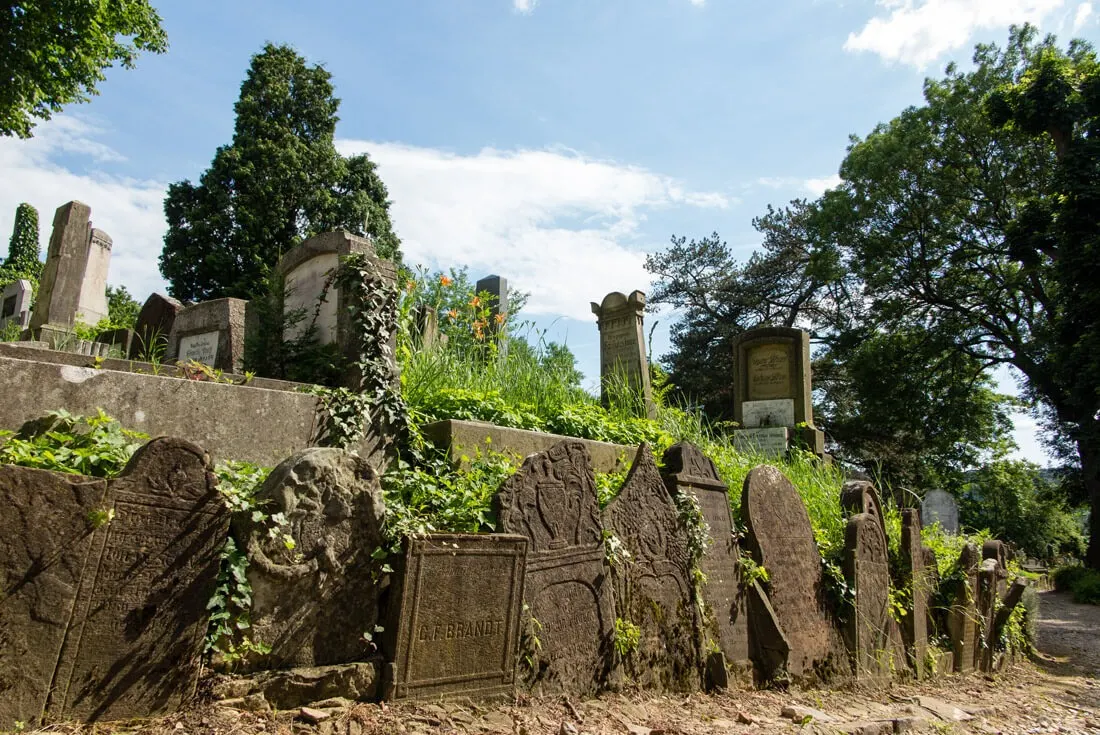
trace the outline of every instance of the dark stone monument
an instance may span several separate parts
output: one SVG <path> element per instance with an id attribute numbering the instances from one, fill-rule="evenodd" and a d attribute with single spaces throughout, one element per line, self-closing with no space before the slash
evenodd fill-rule
<path id="1" fill-rule="evenodd" d="M 175 299 L 158 293 L 153 293 L 147 299 L 138 315 L 135 327 L 129 355 L 130 359 L 163 359 L 167 353 L 169 340 L 172 333 L 176 317 L 183 307 L 182 303 Z"/>
<path id="2" fill-rule="evenodd" d="M 645 293 L 635 290 L 628 296 L 617 291 L 606 295 L 600 304 L 591 301 L 592 312 L 596 315 L 600 337 L 601 381 L 603 400 L 608 401 L 609 383 L 617 378 L 623 378 L 631 388 L 639 393 L 652 419 L 655 409 L 652 393 L 643 327 L 643 314 L 646 302 Z"/>
<path id="3" fill-rule="evenodd" d="M 32 726 L 41 721 L 83 572 L 89 559 L 99 559 L 106 530 L 96 530 L 95 514 L 108 511 L 106 480 L 5 465 L 0 467 L 0 566 L 0 731 L 15 731 L 17 721 Z"/>
<path id="4" fill-rule="evenodd" d="M 126 719 L 176 710 L 194 695 L 200 669 L 200 658 L 209 615 L 207 607 L 215 587 L 229 516 L 218 492 L 207 454 L 200 448 L 181 439 L 162 437 L 151 441 L 137 451 L 123 473 L 107 485 L 115 516 L 105 527 L 104 551 L 98 565 L 87 569 L 82 577 L 66 640 L 60 654 L 47 709 L 48 717 L 90 721 Z"/>
<path id="5" fill-rule="evenodd" d="M 740 548 L 731 517 L 727 485 L 720 479 L 714 463 L 695 445 L 685 442 L 675 445 L 664 453 L 665 483 L 674 496 L 683 494 L 695 497 L 709 530 L 710 544 L 699 563 L 706 580 L 703 593 L 715 629 L 705 626 L 709 639 L 718 644 L 728 664 L 751 675 L 751 663 L 748 644 L 748 623 L 746 611 L 746 598 L 740 583 Z"/>
<path id="6" fill-rule="evenodd" d="M 921 522 L 919 509 L 902 509 L 901 548 L 903 572 L 912 592 L 912 608 L 905 613 L 903 628 L 904 639 L 911 652 L 910 662 L 918 679 L 923 679 L 926 675 L 925 663 L 928 647 L 928 615 L 929 599 L 933 588 L 925 568 L 925 555 L 921 540 Z"/>
<path id="7" fill-rule="evenodd" d="M 954 667 L 957 672 L 966 673 L 973 669 L 977 652 L 978 611 L 977 606 L 978 575 L 980 560 L 980 554 L 976 546 L 969 544 L 961 551 L 957 564 L 964 577 L 957 583 L 953 603 L 948 612 L 948 632 L 951 639 L 954 656 Z"/>
<path id="8" fill-rule="evenodd" d="M 612 677 L 615 613 L 610 572 L 604 550 L 595 485 L 586 447 L 579 441 L 561 441 L 546 451 L 528 456 L 519 471 L 502 485 L 494 500 L 501 531 L 526 536 L 529 541 L 524 595 L 542 648 L 536 654 L 530 678 L 532 685 L 543 690 L 559 690 L 581 694 L 594 692 L 608 684 Z"/>
<path id="9" fill-rule="evenodd" d="M 223 298 L 190 305 L 179 310 L 174 320 L 167 353 L 169 359 L 185 363 L 198 362 L 225 372 L 239 373 L 243 370 L 246 312 L 249 301 L 233 298 Z"/>
<path id="10" fill-rule="evenodd" d="M 510 307 L 509 290 L 507 279 L 497 275 L 490 275 L 477 281 L 475 288 L 476 293 L 487 292 L 489 296 L 489 309 L 490 313 L 489 330 L 496 332 L 499 328 L 498 315 L 508 315 Z"/>
<path id="11" fill-rule="evenodd" d="M 766 568 L 770 575 L 768 597 L 779 624 L 790 645 L 788 673 L 796 678 L 813 676 L 814 671 L 827 669 L 830 661 L 836 659 L 839 648 L 835 628 L 823 605 L 821 558 L 815 543 L 807 511 L 796 489 L 778 469 L 762 464 L 749 472 L 743 485 L 741 509 L 748 531 L 746 543 L 756 562 Z"/>
<path id="12" fill-rule="evenodd" d="M 401 597 L 396 618 L 387 625 L 397 633 L 388 699 L 416 698 L 512 696 L 515 690 L 515 673 L 527 545 L 526 537 L 505 534 L 441 535 L 405 539 L 405 561 L 400 584 Z"/>
<path id="13" fill-rule="evenodd" d="M 878 524 L 884 537 L 886 536 L 885 519 L 880 496 L 877 490 L 870 481 L 862 480 L 848 480 L 843 484 L 841 492 L 841 506 L 847 516 L 862 513 L 872 516 Z"/>
<path id="14" fill-rule="evenodd" d="M 854 595 L 852 614 L 846 622 L 846 633 L 857 677 L 888 678 L 891 668 L 889 658 L 892 648 L 890 640 L 889 585 L 888 549 L 880 518 L 861 512 L 850 517 L 846 528 L 844 570 L 846 580 Z"/>
<path id="15" fill-rule="evenodd" d="M 254 641 L 271 646 L 270 653 L 246 663 L 249 669 L 318 666 L 365 660 L 371 649 L 363 634 L 372 632 L 378 621 L 378 592 L 371 576 L 371 553 L 382 544 L 383 500 L 378 475 L 369 462 L 357 455 L 333 448 L 309 448 L 289 457 L 274 469 L 255 496 L 269 514 L 283 513 L 287 526 L 273 538 L 268 523 L 245 520 L 234 525 L 234 535 L 249 557 L 248 579 L 253 588 L 250 635 Z M 293 549 L 288 548 L 282 533 L 293 539 Z"/>
<path id="16" fill-rule="evenodd" d="M 626 672 L 634 683 L 642 687 L 679 691 L 693 691 L 699 688 L 702 668 L 693 593 L 688 531 L 680 521 L 678 510 L 664 483 L 648 446 L 642 443 L 620 493 L 604 510 L 605 526 L 617 536 L 630 555 L 630 559 L 612 568 L 618 616 L 640 627 L 640 640 L 637 649 L 625 657 Z"/>

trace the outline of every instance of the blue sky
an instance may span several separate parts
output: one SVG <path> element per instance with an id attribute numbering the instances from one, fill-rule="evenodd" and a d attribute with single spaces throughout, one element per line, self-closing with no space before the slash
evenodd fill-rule
<path id="1" fill-rule="evenodd" d="M 833 182 L 851 133 L 862 135 L 920 99 L 922 81 L 952 59 L 966 63 L 977 41 L 1005 42 L 1009 24 L 1030 21 L 1045 31 L 1097 41 L 1099 27 L 1091 3 L 1080 0 L 782 0 L 765 4 L 721 0 L 412 0 L 404 2 L 205 0 L 177 3 L 155 2 L 169 34 L 169 53 L 139 58 L 136 70 L 111 70 L 93 102 L 70 107 L 26 141 L 0 138 L 0 235 L 6 239 L 17 203 L 28 200 L 40 210 L 43 253 L 54 208 L 73 198 L 90 204 L 95 224 L 113 235 L 114 249 L 109 282 L 126 285 L 139 300 L 164 287 L 156 268 L 164 227 L 162 200 L 168 182 L 197 178 L 232 135 L 234 103 L 251 56 L 267 42 L 287 43 L 331 72 L 341 106 L 337 137 L 342 152 L 370 152 L 391 192 L 391 215 L 409 261 L 433 267 L 468 266 L 473 278 L 496 272 L 532 295 L 527 315 L 573 349 L 590 380 L 598 375 L 598 334 L 588 305 L 614 290 L 649 289 L 643 256 L 666 245 L 672 233 L 698 237 L 717 230 L 742 258 L 760 243 L 750 221 L 772 204 L 820 193 Z M 1020 417 L 1018 434 L 1023 456 L 1042 462 L 1030 420 Z M 660 315 L 654 352 L 666 350 L 669 315 Z"/>

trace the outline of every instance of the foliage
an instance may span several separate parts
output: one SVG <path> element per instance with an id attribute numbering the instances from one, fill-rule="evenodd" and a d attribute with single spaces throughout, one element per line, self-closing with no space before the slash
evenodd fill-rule
<path id="1" fill-rule="evenodd" d="M 614 647 L 616 652 L 620 658 L 624 658 L 636 651 L 640 643 L 641 631 L 640 627 L 628 620 L 621 618 L 616 618 L 615 622 L 614 641 Z"/>
<path id="2" fill-rule="evenodd" d="M 114 287 L 107 285 L 106 290 L 108 309 L 107 318 L 112 325 L 111 329 L 120 328 L 135 328 L 142 305 L 136 301 L 124 286 Z"/>
<path id="3" fill-rule="evenodd" d="M 1063 592 L 1067 591 L 1072 593 L 1075 602 L 1085 604 L 1100 604 L 1100 572 L 1086 567 L 1080 564 L 1066 564 L 1054 570 L 1052 579 L 1056 589 Z"/>
<path id="4" fill-rule="evenodd" d="M 141 50 L 162 53 L 167 49 L 167 40 L 158 14 L 146 0 L 123 3 L 92 2 L 88 0 L 63 0 L 46 3 L 33 0 L 15 0 L 5 12 L 5 21 L 0 24 L 0 68 L 5 69 L 5 83 L 0 89 L 0 135 L 30 138 L 35 118 L 47 120 L 66 104 L 86 101 L 97 92 L 96 85 L 105 79 L 104 70 L 118 62 L 125 68 L 132 68 Z"/>
<path id="5" fill-rule="evenodd" d="M 41 273 L 42 265 L 39 259 L 39 239 L 38 211 L 29 203 L 22 203 L 16 208 L 15 221 L 6 259 L 0 269 L 0 288 L 20 279 L 25 279 L 37 284 Z"/>
<path id="6" fill-rule="evenodd" d="M 109 478 L 120 474 L 133 454 L 149 437 L 139 432 L 124 429 L 118 421 L 108 416 L 100 408 L 95 416 L 75 416 L 63 410 L 48 412 L 43 419 L 28 423 L 18 433 L 0 432 L 0 437 L 7 437 L 0 445 L 0 464 L 10 464 L 75 474 Z"/>
<path id="7" fill-rule="evenodd" d="M 261 53 L 254 55 L 235 108 L 236 120 L 232 144 L 220 147 L 197 185 L 185 180 L 170 185 L 164 209 L 169 224 L 159 265 L 173 296 L 186 300 L 205 300 L 224 297 L 255 298 L 266 292 L 265 280 L 283 253 L 312 235 L 341 228 L 358 235 L 370 235 L 380 257 L 399 259 L 399 240 L 391 229 L 387 191 L 368 156 L 341 157 L 333 146 L 339 100 L 334 97 L 330 73 L 319 66 L 311 66 L 290 47 L 267 44 Z"/>

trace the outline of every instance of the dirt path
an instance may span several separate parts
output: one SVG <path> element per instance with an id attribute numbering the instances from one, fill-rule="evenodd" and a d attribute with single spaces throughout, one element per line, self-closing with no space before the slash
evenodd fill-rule
<path id="1" fill-rule="evenodd" d="M 665 696 L 607 695 L 594 700 L 572 702 L 564 699 L 521 700 L 508 706 L 481 707 L 466 703 L 374 705 L 333 702 L 319 711 L 325 718 L 317 725 L 306 724 L 301 712 L 255 713 L 214 705 L 152 722 L 84 728 L 57 726 L 49 729 L 73 735 L 96 735 L 107 732 L 154 733 L 161 735 L 370 735 L 396 733 L 404 735 L 578 735 L 604 733 L 632 735 L 799 733 L 857 733 L 861 735 L 884 735 L 888 733 L 1047 733 L 1100 735 L 1100 607 L 1075 605 L 1064 595 L 1050 592 L 1041 594 L 1040 652 L 1033 662 L 1024 662 L 996 675 L 949 676 L 932 683 L 890 685 L 882 688 L 851 688 L 844 690 L 748 691 L 717 695 Z"/>

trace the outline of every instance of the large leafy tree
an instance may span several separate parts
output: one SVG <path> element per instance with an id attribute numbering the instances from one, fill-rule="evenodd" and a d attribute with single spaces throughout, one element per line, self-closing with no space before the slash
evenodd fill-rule
<path id="1" fill-rule="evenodd" d="M 0 9 L 0 120 L 0 135 L 31 137 L 35 118 L 47 120 L 66 104 L 85 101 L 97 93 L 96 84 L 105 78 L 104 70 L 116 63 L 131 69 L 141 51 L 161 53 L 167 49 L 167 39 L 159 16 L 146 0 L 12 0 L 5 9 Z"/>
<path id="2" fill-rule="evenodd" d="M 20 279 L 26 279 L 37 283 L 41 272 L 42 264 L 39 258 L 39 230 L 37 209 L 27 203 L 22 203 L 16 208 L 15 221 L 6 259 L 0 267 L 0 287 Z"/>
<path id="3" fill-rule="evenodd" d="M 269 44 L 253 58 L 235 107 L 236 121 L 232 144 L 220 148 L 197 185 L 187 180 L 171 184 L 164 204 L 168 227 L 159 266 L 174 297 L 191 301 L 225 297 L 255 298 L 265 292 L 266 277 L 284 252 L 311 235 L 339 228 L 372 236 L 380 256 L 399 258 L 399 241 L 393 232 L 388 212 L 388 193 L 368 155 L 343 158 L 335 149 L 334 136 L 339 100 L 334 97 L 330 74 L 320 66 L 311 66 L 290 47 Z"/>

